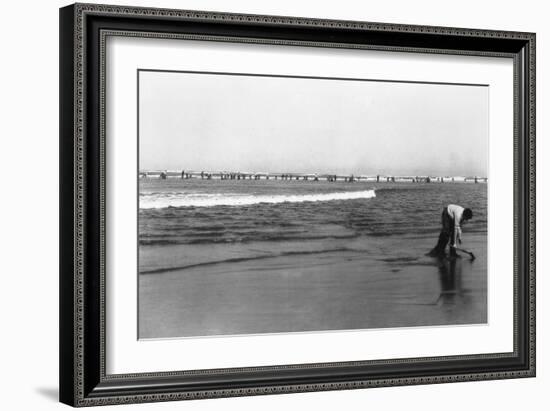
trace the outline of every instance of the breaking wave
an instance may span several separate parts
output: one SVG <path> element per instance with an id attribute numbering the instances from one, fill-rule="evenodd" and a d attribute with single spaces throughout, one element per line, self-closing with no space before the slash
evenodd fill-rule
<path id="1" fill-rule="evenodd" d="M 203 207 L 226 206 L 243 206 L 259 204 L 270 204 L 289 203 L 312 202 L 338 201 L 347 200 L 366 199 L 376 197 L 375 190 L 369 190 L 311 194 L 289 195 L 243 195 L 235 194 L 231 195 L 227 194 L 193 194 L 172 192 L 168 193 L 153 193 L 140 196 L 140 209 L 159 209 L 171 207 Z"/>

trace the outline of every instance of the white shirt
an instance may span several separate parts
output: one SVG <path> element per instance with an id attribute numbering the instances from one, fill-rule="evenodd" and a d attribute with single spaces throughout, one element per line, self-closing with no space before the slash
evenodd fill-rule
<path id="1" fill-rule="evenodd" d="M 447 208 L 447 212 L 454 221 L 454 235 L 451 241 L 451 246 L 456 247 L 457 240 L 461 240 L 461 229 L 460 224 L 462 219 L 463 211 L 464 213 L 464 208 L 458 205 L 450 204 Z"/>

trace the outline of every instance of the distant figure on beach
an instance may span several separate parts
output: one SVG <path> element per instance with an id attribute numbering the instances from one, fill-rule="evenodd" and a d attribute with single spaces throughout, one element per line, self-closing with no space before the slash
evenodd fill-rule
<path id="1" fill-rule="evenodd" d="M 450 256 L 457 257 L 457 251 L 456 253 L 457 243 L 461 245 L 462 241 L 461 235 L 462 233 L 462 224 L 472 218 L 473 214 L 471 209 L 462 207 L 458 205 L 451 204 L 444 208 L 441 217 L 442 227 L 437 245 L 430 251 L 429 255 L 434 256 L 444 256 L 447 243 L 450 247 Z"/>

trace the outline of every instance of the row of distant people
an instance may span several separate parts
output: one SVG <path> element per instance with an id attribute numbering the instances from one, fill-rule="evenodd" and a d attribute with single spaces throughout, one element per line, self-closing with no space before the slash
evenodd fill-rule
<path id="1" fill-rule="evenodd" d="M 426 183 L 437 182 L 471 182 L 476 183 L 483 182 L 487 182 L 487 178 L 475 176 L 471 177 L 455 176 L 457 177 L 443 176 L 439 177 L 425 176 L 386 176 L 382 175 L 370 176 L 363 176 L 326 174 L 320 175 L 316 174 L 266 173 L 219 172 L 176 171 L 152 171 L 150 172 L 140 172 L 140 178 L 145 178 L 150 177 L 164 179 L 171 177 L 177 177 L 183 179 L 197 178 L 210 180 L 214 178 L 222 180 L 260 180 L 260 179 L 317 181 L 322 180 L 330 182 L 340 181 L 349 182 L 367 181 L 374 182 L 422 182 Z"/>

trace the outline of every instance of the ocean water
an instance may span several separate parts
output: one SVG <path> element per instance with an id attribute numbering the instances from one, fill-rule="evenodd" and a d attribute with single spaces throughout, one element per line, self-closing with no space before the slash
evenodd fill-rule
<path id="1" fill-rule="evenodd" d="M 139 338 L 167 338 L 195 336 L 248 334 L 485 323 L 487 319 L 487 185 L 463 183 L 392 183 L 259 180 L 141 179 L 139 183 Z M 464 258 L 456 262 L 431 258 L 424 255 L 437 243 L 443 207 L 451 203 L 470 207 L 475 217 L 463 227 L 463 246 L 477 254 L 475 261 Z"/>
<path id="2" fill-rule="evenodd" d="M 141 179 L 140 184 L 139 209 L 139 245 L 242 243 L 257 241 L 277 241 L 352 238 L 362 236 L 391 236 L 398 235 L 421 236 L 438 232 L 440 228 L 440 214 L 445 205 L 452 203 L 470 207 L 474 212 L 474 217 L 466 228 L 468 232 L 487 232 L 487 184 L 435 183 L 380 183 L 358 182 L 354 183 L 301 181 L 261 180 Z"/>

